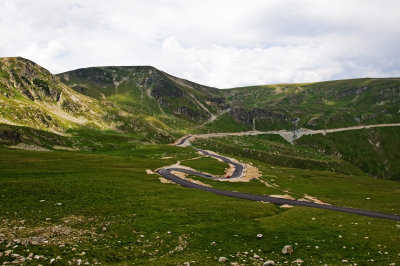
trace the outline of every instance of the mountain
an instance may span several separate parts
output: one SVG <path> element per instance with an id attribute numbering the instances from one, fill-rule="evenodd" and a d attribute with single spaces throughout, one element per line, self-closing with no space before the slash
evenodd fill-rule
<path id="1" fill-rule="evenodd" d="M 116 66 L 83 68 L 55 75 L 26 58 L 0 58 L 0 124 L 0 142 L 4 144 L 33 144 L 50 149 L 54 146 L 66 146 L 84 150 L 100 150 L 112 147 L 120 148 L 125 143 L 169 143 L 183 134 L 194 133 L 281 129 L 292 130 L 299 128 L 322 129 L 371 124 L 400 122 L 400 78 L 375 79 L 371 78 L 332 81 L 301 84 L 279 84 L 236 88 L 221 90 L 178 78 L 150 66 Z M 372 129 L 356 132 L 314 137 L 308 136 L 295 141 L 295 145 L 311 149 L 322 156 L 337 159 L 341 158 L 371 175 L 379 177 L 397 179 L 400 171 L 397 166 L 398 128 L 390 129 Z M 277 157 L 281 149 L 276 149 L 270 156 Z M 247 140 L 241 146 L 251 145 L 252 141 Z M 293 159 L 297 154 L 289 152 Z"/>
<path id="2" fill-rule="evenodd" d="M 156 122 L 148 121 L 142 117 L 127 112 L 110 102 L 102 102 L 77 92 L 58 80 L 58 78 L 42 67 L 31 61 L 20 57 L 14 58 L 0 58 L 0 123 L 28 127 L 60 134 L 64 134 L 69 130 L 88 128 L 95 130 L 106 130 L 124 133 L 141 134 L 146 136 L 150 141 L 154 139 L 171 141 L 172 139 L 168 132 L 169 128 Z"/>
<path id="3" fill-rule="evenodd" d="M 83 94 L 94 98 L 100 101 L 109 101 L 121 105 L 128 111 L 135 113 L 139 113 L 151 116 L 166 122 L 173 122 L 175 125 L 177 119 L 182 120 L 186 123 L 202 123 L 215 117 L 228 107 L 220 90 L 198 84 L 172 76 L 153 67 L 147 66 L 128 66 L 112 67 L 96 67 L 79 69 L 63 73 L 57 75 L 61 81 L 69 86 L 76 91 Z"/>
<path id="4" fill-rule="evenodd" d="M 400 78 L 366 78 L 360 79 L 341 80 L 302 84 L 282 84 L 245 87 L 223 90 L 222 92 L 228 103 L 234 107 L 230 113 L 234 120 L 244 125 L 251 126 L 259 130 L 304 127 L 312 129 L 320 129 L 359 125 L 364 124 L 392 123 L 400 121 Z"/>

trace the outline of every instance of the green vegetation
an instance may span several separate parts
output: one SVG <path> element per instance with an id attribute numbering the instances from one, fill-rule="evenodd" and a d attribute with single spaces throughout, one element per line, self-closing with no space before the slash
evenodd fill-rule
<path id="1" fill-rule="evenodd" d="M 186 160 L 181 162 L 181 165 L 187 166 L 202 172 L 204 172 L 215 175 L 220 175 L 224 174 L 226 168 L 230 167 L 227 163 L 221 162 L 213 158 L 209 157 L 200 157 L 194 159 Z"/>
<path id="2" fill-rule="evenodd" d="M 1 78 L 5 78 L 8 79 L 9 77 L 9 75 L 7 71 L 3 69 L 0 69 L 0 76 Z"/>
<path id="3" fill-rule="evenodd" d="M 328 170 L 345 174 L 363 174 L 360 170 L 354 166 L 346 162 L 330 156 L 326 156 L 314 150 L 302 148 L 297 146 L 293 147 L 288 143 L 278 143 L 268 140 L 268 138 L 281 138 L 277 136 L 269 136 L 250 136 L 207 139 L 197 139 L 194 143 L 197 147 L 211 150 L 225 154 L 250 158 L 270 164 L 281 166 L 303 169 L 320 170 Z"/>
<path id="4" fill-rule="evenodd" d="M 257 256 L 290 266 L 297 259 L 303 260 L 306 265 L 375 264 L 386 265 L 400 262 L 400 223 L 317 209 L 297 207 L 285 208 L 276 205 L 230 198 L 162 182 L 159 175 L 152 173 L 155 169 L 177 163 L 215 175 L 223 175 L 227 164 L 209 157 L 200 156 L 195 149 L 165 145 L 185 134 L 216 132 L 235 132 L 253 130 L 308 128 L 319 129 L 400 121 L 399 79 L 361 79 L 302 84 L 283 84 L 219 90 L 174 77 L 152 67 L 99 67 L 75 70 L 54 76 L 31 61 L 21 58 L 1 58 L 0 64 L 0 129 L 0 263 L 15 261 L 32 256 L 25 264 L 49 264 L 53 258 L 60 265 L 104 264 L 179 265 L 185 264 L 216 265 L 220 256 L 226 257 L 229 263 L 263 265 Z M 218 189 L 263 195 L 276 195 L 395 214 L 400 214 L 400 191 L 399 128 L 378 128 L 301 137 L 292 146 L 277 135 L 238 136 L 195 140 L 193 146 L 218 152 L 248 164 L 248 171 L 260 174 L 259 178 L 248 182 L 225 182 L 189 176 Z M 295 252 L 290 256 L 280 254 L 282 246 L 292 244 Z M 255 237 L 260 233 L 265 236 L 261 240 Z M 221 115 L 210 122 L 212 115 Z"/>
<path id="5" fill-rule="evenodd" d="M 227 113 L 222 115 L 215 120 L 211 122 L 197 128 L 197 132 L 198 131 L 202 133 L 217 132 L 238 132 L 251 130 L 251 128 L 243 125 L 237 122 Z"/>
<path id="6" fill-rule="evenodd" d="M 300 120 L 297 126 L 315 129 L 333 128 L 357 125 L 360 124 L 372 124 L 398 122 L 400 118 L 398 111 L 400 100 L 398 96 L 400 88 L 400 83 L 399 79 L 376 79 L 366 78 L 364 79 L 358 79 L 331 81 L 305 84 L 282 84 L 236 88 L 222 91 L 229 104 L 250 110 L 255 108 L 278 112 L 286 116 L 287 119 L 279 119 L 264 114 L 256 128 L 259 130 L 264 130 L 271 129 L 271 124 L 279 122 L 288 129 L 292 127 L 291 120 L 298 117 Z M 258 117 L 255 117 L 257 122 Z"/>
<path id="7" fill-rule="evenodd" d="M 5 241 L 0 244 L 0 252 L 8 251 L 6 244 L 17 239 L 26 244 L 11 248 L 13 253 L 27 257 L 29 253 L 43 255 L 46 259 L 33 260 L 38 263 L 49 263 L 50 259 L 60 256 L 59 263 L 65 264 L 69 261 L 77 264 L 79 259 L 84 262 L 110 264 L 118 263 L 155 264 L 181 264 L 187 261 L 210 265 L 218 264 L 218 258 L 225 255 L 232 262 L 251 263 L 258 261 L 253 254 L 282 263 L 300 258 L 308 264 L 340 264 L 343 259 L 359 264 L 373 259 L 378 264 L 397 262 L 400 236 L 395 222 L 363 217 L 316 209 L 296 207 L 289 209 L 282 209 L 275 205 L 224 197 L 201 191 L 184 188 L 176 185 L 160 183 L 157 175 L 147 175 L 145 170 L 167 165 L 174 161 L 198 157 L 193 149 L 174 147 L 166 145 L 146 145 L 131 149 L 132 153 L 114 151 L 113 154 L 69 152 L 44 152 L 0 150 L 0 162 L 1 232 Z M 367 177 L 341 176 L 328 172 L 310 171 L 273 166 L 252 160 L 264 173 L 262 179 L 278 186 L 275 190 L 264 186 L 258 180 L 247 183 L 231 183 L 203 180 L 218 187 L 240 191 L 283 194 L 282 190 L 289 190 L 291 195 L 297 198 L 306 193 L 332 203 L 396 213 L 400 211 L 399 184 Z M 281 247 L 291 243 L 296 251 L 289 257 L 280 254 Z M 1 256 L 0 262 L 14 260 L 7 256 Z M 173 159 L 159 160 L 164 155 L 173 155 Z M 265 237 L 260 240 L 255 237 L 261 232 Z M 33 244 L 31 239 L 35 239 L 40 244 Z"/>
<path id="8" fill-rule="evenodd" d="M 57 75 L 65 84 L 73 86 L 72 88 L 78 92 L 95 98 L 102 101 L 106 100 L 111 101 L 127 112 L 134 113 L 139 113 L 153 117 L 165 123 L 171 120 L 178 124 L 179 129 L 190 128 L 200 122 L 205 122 L 210 116 L 210 112 L 216 114 L 225 107 L 224 101 L 220 102 L 221 98 L 221 92 L 217 89 L 208 87 L 173 77 L 152 67 L 144 66 L 134 66 L 130 67 L 97 67 L 75 70 Z"/>
<path id="9" fill-rule="evenodd" d="M 400 180 L 400 158 L 398 153 L 400 150 L 400 127 L 394 127 L 392 128 L 378 128 L 339 132 L 333 134 L 308 136 L 304 136 L 296 141 L 296 145 L 313 148 L 313 149 L 323 151 L 324 153 L 346 161 L 358 167 L 365 172 L 373 176 L 398 180 Z"/>
<path id="10" fill-rule="evenodd" d="M 49 86 L 48 82 L 45 81 L 41 79 L 37 78 L 34 78 L 36 79 L 32 79 L 34 80 L 32 81 L 34 85 L 45 90 L 46 93 L 50 93 Z"/>

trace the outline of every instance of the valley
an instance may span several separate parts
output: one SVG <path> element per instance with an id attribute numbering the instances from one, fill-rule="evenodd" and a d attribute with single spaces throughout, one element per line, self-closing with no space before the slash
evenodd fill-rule
<path id="1" fill-rule="evenodd" d="M 89 264 L 202 265 L 262 265 L 270 259 L 278 265 L 361 265 L 368 264 L 387 265 L 400 262 L 400 160 L 400 80 L 394 78 L 382 79 L 371 78 L 299 84 L 282 84 L 226 89 L 217 89 L 172 76 L 151 66 L 94 67 L 74 70 L 54 75 L 28 59 L 0 57 L 0 263 L 77 265 Z M 291 244 L 294 253 L 284 255 L 281 248 Z"/>

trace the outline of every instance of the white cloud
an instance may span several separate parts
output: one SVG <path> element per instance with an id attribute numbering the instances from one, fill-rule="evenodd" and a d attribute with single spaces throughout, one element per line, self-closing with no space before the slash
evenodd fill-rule
<path id="1" fill-rule="evenodd" d="M 393 0 L 345 0 L 330 1 L 292 0 L 246 1 L 238 0 L 200 1 L 166 0 L 133 1 L 129 0 L 99 1 L 91 0 L 62 0 L 58 1 L 44 0 L 1 0 L 0 5 L 0 56 L 24 56 L 37 62 L 53 72 L 60 72 L 82 67 L 101 65 L 152 65 L 174 75 L 212 86 L 227 87 L 284 82 L 302 82 L 368 76 L 400 76 L 400 59 L 398 49 L 400 45 L 400 2 Z"/>

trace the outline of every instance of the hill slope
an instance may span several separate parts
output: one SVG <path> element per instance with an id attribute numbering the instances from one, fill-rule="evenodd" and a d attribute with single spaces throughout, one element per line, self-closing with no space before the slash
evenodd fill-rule
<path id="1" fill-rule="evenodd" d="M 227 132 L 252 130 L 308 128 L 318 129 L 396 122 L 400 122 L 400 79 L 359 79 L 323 82 L 306 84 L 283 84 L 237 88 L 222 90 L 205 86 L 175 77 L 149 66 L 94 67 L 75 70 L 55 75 L 31 61 L 21 58 L 0 58 L 0 123 L 7 124 L 0 127 L 0 142 L 4 144 L 18 145 L 17 141 L 29 145 L 38 145 L 49 148 L 60 143 L 59 137 L 44 134 L 42 130 L 72 137 L 80 136 L 78 140 L 60 141 L 71 146 L 86 150 L 101 150 L 105 147 L 121 147 L 121 143 L 129 141 L 150 142 L 172 142 L 173 138 L 183 134 L 199 132 Z M 336 134 L 346 136 L 344 140 L 335 136 L 323 136 L 302 139 L 294 144 L 309 147 L 334 159 L 341 158 L 371 175 L 386 178 L 398 179 L 397 152 L 392 152 L 391 147 L 397 148 L 398 144 L 397 130 L 394 134 L 356 133 Z M 33 131 L 15 126 L 26 126 L 40 131 Z M 297 158 L 298 153 L 288 154 Z M 362 147 L 362 152 L 355 152 Z M 243 150 L 242 145 L 236 149 Z M 381 132 L 392 132 L 388 129 Z M 47 136 L 43 140 L 39 136 Z M 272 155 L 280 160 L 278 155 Z M 306 160 L 311 159 L 301 155 Z"/>
<path id="2" fill-rule="evenodd" d="M 224 99 L 220 90 L 177 78 L 149 66 L 122 66 L 120 67 L 95 67 L 75 70 L 59 74 L 58 75 L 61 81 L 68 85 L 76 91 L 100 100 L 109 100 L 117 104 L 122 105 L 128 110 L 134 112 L 152 116 L 165 121 L 180 119 L 193 123 L 200 123 L 208 120 L 217 115 L 223 110 L 227 108 Z"/>
<path id="3" fill-rule="evenodd" d="M 294 127 L 304 127 L 314 129 L 332 128 L 365 124 L 392 123 L 400 121 L 400 78 L 385 79 L 365 78 L 363 79 L 356 79 L 332 81 L 304 84 L 282 84 L 246 87 L 229 89 L 222 91 L 228 103 L 235 107 L 231 111 L 231 115 L 236 121 L 249 126 L 255 124 L 255 129 L 262 130 L 283 127 L 290 129 Z"/>
<path id="4" fill-rule="evenodd" d="M 110 102 L 102 102 L 74 91 L 45 69 L 31 61 L 23 58 L 0 58 L 0 123 L 29 127 L 64 134 L 66 130 L 88 128 L 95 130 L 109 130 L 117 132 L 146 134 L 149 139 L 164 139 L 171 141 L 169 134 L 170 129 L 166 126 L 148 121 L 142 117 L 127 112 Z"/>

